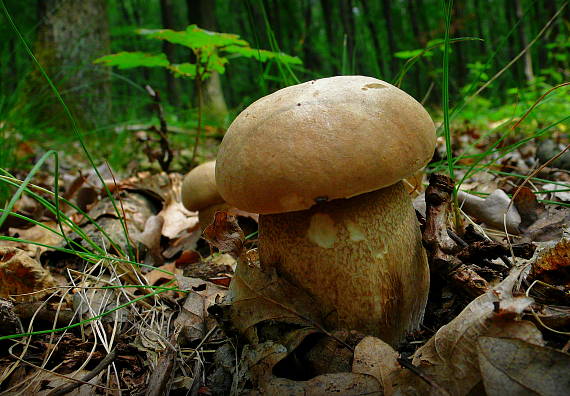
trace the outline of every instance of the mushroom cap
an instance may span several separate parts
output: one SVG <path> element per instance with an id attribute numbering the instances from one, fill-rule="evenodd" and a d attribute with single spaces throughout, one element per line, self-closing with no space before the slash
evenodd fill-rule
<path id="1" fill-rule="evenodd" d="M 210 206 L 224 202 L 217 189 L 215 178 L 215 171 L 216 161 L 211 161 L 199 165 L 191 170 L 184 178 L 181 191 L 181 197 L 183 205 L 188 209 L 194 211 L 201 210 Z"/>
<path id="2" fill-rule="evenodd" d="M 265 214 L 304 210 L 321 201 L 350 197 L 389 186 L 410 175 L 427 164 L 433 154 L 436 136 L 434 124 L 426 110 L 408 94 L 384 81 L 364 76 L 336 76 L 307 82 L 282 89 L 260 99 L 241 112 L 230 126 L 221 144 L 216 161 L 216 180 L 219 192 L 225 201 L 242 210 Z"/>

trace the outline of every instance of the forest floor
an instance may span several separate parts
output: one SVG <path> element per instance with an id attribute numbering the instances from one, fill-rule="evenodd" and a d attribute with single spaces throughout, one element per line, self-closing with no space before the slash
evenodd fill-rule
<path id="1" fill-rule="evenodd" d="M 562 132 L 540 142 L 501 141 L 497 151 L 484 157 L 464 155 L 468 149 L 480 154 L 493 140 L 465 127 L 452 142 L 460 160 L 454 164 L 454 181 L 462 181 L 457 198 L 452 192 L 454 185 L 446 174 L 444 140 L 438 141 L 437 154 L 425 173 L 409 180 L 432 272 L 431 289 L 423 325 L 395 350 L 380 340 L 354 331 L 327 332 L 308 321 L 301 325 L 304 314 L 294 311 L 295 320 L 278 318 L 283 307 L 277 303 L 260 314 L 255 305 L 274 301 L 271 294 L 250 300 L 247 326 L 231 322 L 239 318 L 225 299 L 238 262 L 244 262 L 256 244 L 257 216 L 234 211 L 218 218 L 204 234 L 196 212 L 188 211 L 179 200 L 183 174 L 161 171 L 154 161 L 157 147 L 149 151 L 141 132 L 133 140 L 134 163 L 146 164 L 147 169 L 131 168 L 123 178 L 104 165 L 98 168 L 101 180 L 90 166 L 78 167 L 77 158 L 63 157 L 59 182 L 61 201 L 54 201 L 54 173 L 38 171 L 1 226 L 0 253 L 0 393 L 50 395 L 79 394 L 230 394 L 389 394 L 393 392 L 427 394 L 512 394 L 514 390 L 550 394 L 567 394 L 570 389 L 570 239 L 570 156 L 568 139 Z M 207 140 L 201 153 L 203 159 L 213 158 L 215 139 Z M 234 330 L 239 327 L 256 334 L 257 343 L 237 336 Z M 17 173 L 3 178 L 17 187 L 28 175 Z"/>

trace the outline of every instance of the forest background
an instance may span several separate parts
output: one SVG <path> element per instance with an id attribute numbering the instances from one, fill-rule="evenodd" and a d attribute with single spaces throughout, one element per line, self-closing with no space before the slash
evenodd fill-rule
<path id="1" fill-rule="evenodd" d="M 71 123 L 47 82 L 25 49 L 26 42 L 69 106 L 91 152 L 100 160 L 106 158 L 114 168 L 125 169 L 137 155 L 136 137 L 129 125 L 160 124 L 144 86 L 148 85 L 161 94 L 165 120 L 175 133 L 170 138 L 175 154 L 172 170 L 184 172 L 196 164 L 215 156 L 215 148 L 199 150 L 197 158 L 192 158 L 190 150 L 197 132 L 219 140 L 235 115 L 253 101 L 282 87 L 307 80 L 341 74 L 369 75 L 398 85 L 425 105 L 438 125 L 442 122 L 442 110 L 450 103 L 452 128 L 454 135 L 487 133 L 508 119 L 520 117 L 548 90 L 568 80 L 570 57 L 569 27 L 570 11 L 566 0 L 473 0 L 453 2 L 450 27 L 449 69 L 443 68 L 446 2 L 438 0 L 375 1 L 357 0 L 246 0 L 242 1 L 208 0 L 89 0 L 5 0 L 0 35 L 0 136 L 3 142 L 0 152 L 0 168 L 29 170 L 43 150 L 54 148 L 71 153 L 78 145 Z M 171 29 L 181 31 L 191 24 L 213 31 L 237 34 L 252 47 L 290 55 L 302 61 L 289 64 L 276 58 L 263 62 L 256 58 L 229 53 L 223 74 L 214 72 L 202 84 L 204 110 L 202 126 L 198 129 L 197 91 L 195 79 L 178 77 L 162 67 L 122 69 L 94 63 L 101 56 L 126 51 L 165 54 L 170 63 L 194 62 L 196 58 L 189 48 L 160 40 L 153 40 L 136 33 L 138 29 Z M 516 133 L 526 135 L 553 123 L 558 125 L 549 132 L 566 132 L 565 118 L 570 112 L 566 87 L 553 91 L 527 119 Z M 23 37 L 18 37 L 8 20 L 8 13 Z M 449 84 L 449 99 L 443 98 L 444 84 Z"/>

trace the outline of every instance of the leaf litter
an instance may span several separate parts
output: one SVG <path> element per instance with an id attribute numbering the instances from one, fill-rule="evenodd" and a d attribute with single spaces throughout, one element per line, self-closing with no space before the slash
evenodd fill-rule
<path id="1" fill-rule="evenodd" d="M 459 196 L 463 225 L 455 223 L 450 185 L 444 178 L 432 177 L 426 194 L 418 197 L 424 208 L 420 221 L 432 271 L 432 289 L 423 328 L 396 349 L 377 338 L 347 330 L 327 330 L 311 297 L 270 271 L 262 271 L 253 240 L 247 240 L 238 220 L 248 219 L 248 228 L 257 220 L 253 214 L 220 211 L 201 236 L 197 213 L 187 211 L 178 200 L 182 175 L 142 173 L 116 183 L 107 179 L 129 233 L 127 239 L 112 202 L 104 193 L 103 185 L 89 174 L 68 177 L 66 196 L 89 215 L 111 238 L 115 245 L 86 217 L 65 206 L 64 211 L 79 229 L 65 228 L 68 240 L 35 224 L 32 228 L 11 216 L 3 229 L 5 235 L 40 243 L 40 247 L 16 241 L 0 241 L 2 252 L 2 277 L 17 275 L 18 281 L 2 282 L 1 319 L 10 333 L 48 330 L 47 334 L 26 335 L 21 344 L 0 340 L 11 353 L 0 358 L 0 386 L 3 391 L 24 391 L 41 394 L 64 390 L 70 382 L 61 375 L 89 382 L 70 392 L 101 391 L 121 388 L 140 395 L 147 389 L 176 391 L 199 390 L 197 394 L 346 394 L 410 395 L 525 394 L 551 395 L 568 393 L 570 311 L 568 225 L 570 218 L 564 186 L 540 181 L 519 188 L 520 180 L 482 173 L 466 178 Z M 15 210 L 59 232 L 53 218 L 25 194 Z M 68 239 L 88 248 L 81 231 L 106 250 L 105 257 L 72 255 Z M 497 165 L 528 167 L 529 156 L 516 151 Z M 569 182 L 562 170 L 546 169 L 541 176 Z M 102 362 L 107 369 L 86 380 Z M 125 260 L 131 251 L 141 267 Z M 50 335 L 49 329 L 73 326 Z M 433 196 L 446 199 L 434 205 Z M 558 201 L 560 205 L 544 203 L 539 200 Z M 473 194 L 474 188 L 489 195 Z M 116 356 L 107 363 L 104 356 Z M 38 362 L 46 371 L 37 371 Z"/>

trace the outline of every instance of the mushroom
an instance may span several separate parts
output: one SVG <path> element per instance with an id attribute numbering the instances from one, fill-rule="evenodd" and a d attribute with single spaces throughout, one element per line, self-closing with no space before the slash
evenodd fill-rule
<path id="1" fill-rule="evenodd" d="M 210 161 L 197 166 L 190 171 L 184 178 L 182 186 L 181 195 L 183 205 L 189 210 L 194 211 L 198 211 L 199 222 L 202 230 L 209 225 L 212 221 L 216 212 L 226 210 L 228 206 L 218 192 L 215 179 L 215 161 Z"/>
<path id="2" fill-rule="evenodd" d="M 282 89 L 258 100 L 243 111 L 231 124 L 220 146 L 216 164 L 216 180 L 219 192 L 226 202 L 242 210 L 259 213 L 259 257 L 262 270 L 275 269 L 280 276 L 309 293 L 321 308 L 325 325 L 331 328 L 350 328 L 376 336 L 395 346 L 408 332 L 417 329 L 423 317 L 429 286 L 429 269 L 415 212 L 402 180 L 427 164 L 435 149 L 435 127 L 428 113 L 417 101 L 401 90 L 383 81 L 363 76 L 339 76 L 311 81 Z"/>

